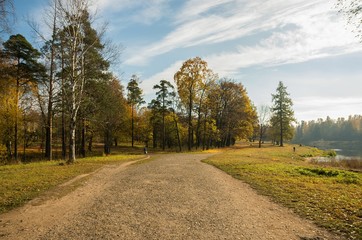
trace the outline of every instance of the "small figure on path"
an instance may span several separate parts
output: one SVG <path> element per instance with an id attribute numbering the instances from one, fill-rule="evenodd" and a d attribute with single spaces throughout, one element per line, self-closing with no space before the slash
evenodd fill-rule
<path id="1" fill-rule="evenodd" d="M 144 154 L 147 154 L 147 147 L 144 147 Z"/>
<path id="2" fill-rule="evenodd" d="M 293 152 L 297 151 L 296 150 L 295 146 L 294 148 L 293 146 Z"/>

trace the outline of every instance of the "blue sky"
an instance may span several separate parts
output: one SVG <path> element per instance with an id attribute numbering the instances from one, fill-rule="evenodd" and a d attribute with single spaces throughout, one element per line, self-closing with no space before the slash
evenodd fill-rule
<path id="1" fill-rule="evenodd" d="M 251 99 L 257 107 L 261 105 L 271 105 L 271 94 L 274 93 L 279 81 L 284 81 L 294 102 L 295 117 L 299 120 L 311 120 L 328 116 L 335 118 L 362 113 L 362 44 L 352 31 L 353 27 L 346 24 L 346 18 L 337 12 L 335 5 L 337 0 L 182 0 L 99 0 L 93 2 L 92 9 L 97 9 L 98 22 L 108 22 L 107 37 L 117 44 L 122 44 L 124 48 L 119 65 L 113 66 L 113 70 L 122 80 L 123 85 L 126 85 L 131 75 L 137 73 L 142 81 L 145 97 L 148 101 L 154 97 L 152 87 L 162 79 L 173 81 L 173 76 L 185 60 L 198 56 L 206 60 L 211 68 L 222 77 L 227 77 L 242 83 L 246 88 Z M 23 34 L 36 45 L 28 26 L 22 21 L 25 16 L 29 15 L 41 22 L 47 0 L 15 0 L 18 21 L 13 32 Z"/>

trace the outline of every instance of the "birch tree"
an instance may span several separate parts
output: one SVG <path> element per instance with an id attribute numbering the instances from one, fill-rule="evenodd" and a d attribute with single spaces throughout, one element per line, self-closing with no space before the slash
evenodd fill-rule
<path id="1" fill-rule="evenodd" d="M 76 143 L 76 126 L 78 114 L 82 101 L 84 91 L 84 87 L 86 78 L 85 71 L 86 53 L 96 44 L 96 40 L 86 43 L 86 31 L 84 22 L 86 20 L 90 21 L 89 8 L 89 0 L 58 0 L 57 6 L 58 24 L 62 37 L 62 47 L 64 55 L 64 75 L 65 81 L 64 88 L 69 115 L 69 158 L 67 162 L 69 164 L 74 162 L 76 158 L 76 151 L 75 147 Z"/>

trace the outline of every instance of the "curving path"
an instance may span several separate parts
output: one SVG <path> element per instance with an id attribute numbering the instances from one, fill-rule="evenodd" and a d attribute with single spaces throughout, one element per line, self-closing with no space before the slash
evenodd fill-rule
<path id="1" fill-rule="evenodd" d="M 259 195 L 246 184 L 233 178 L 217 169 L 199 161 L 211 155 L 205 154 L 167 154 L 152 156 L 155 160 L 144 164 L 109 166 L 87 177 L 79 188 L 63 197 L 44 200 L 32 201 L 24 207 L 0 216 L 0 239 L 253 239 L 283 239 L 287 240 L 294 239 L 314 240 L 329 239 L 340 239 L 322 230 L 305 220 L 300 219 L 290 211 L 271 202 L 265 197 Z"/>

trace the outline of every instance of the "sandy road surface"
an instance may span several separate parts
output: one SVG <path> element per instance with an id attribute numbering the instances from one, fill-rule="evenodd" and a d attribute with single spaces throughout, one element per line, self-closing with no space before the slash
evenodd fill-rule
<path id="1" fill-rule="evenodd" d="M 104 168 L 91 176 L 82 186 L 64 197 L 37 203 L 33 201 L 24 207 L 0 216 L 0 239 L 254 239 L 308 239 L 313 240 L 328 239 L 340 239 L 316 227 L 308 222 L 297 217 L 288 210 L 270 202 L 266 197 L 260 196 L 247 185 L 208 165 L 199 161 L 210 155 L 204 154 L 168 154 L 155 156 L 156 160 L 148 163 L 128 166 L 123 165 Z"/>

